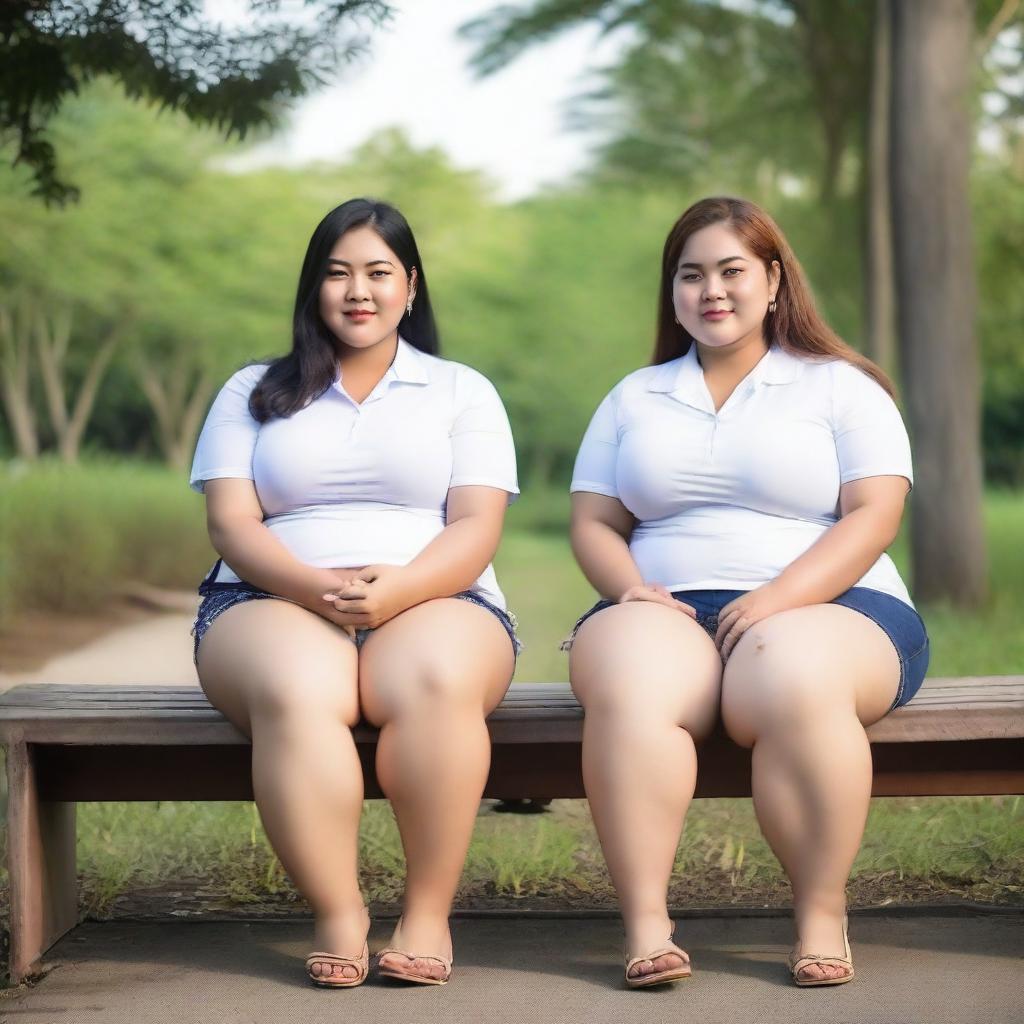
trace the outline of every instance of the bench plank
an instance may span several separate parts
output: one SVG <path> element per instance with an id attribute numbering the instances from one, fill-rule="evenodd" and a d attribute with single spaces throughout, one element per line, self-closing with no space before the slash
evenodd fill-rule
<path id="1" fill-rule="evenodd" d="M 248 740 L 234 729 L 209 703 L 198 686 L 145 688 L 129 687 L 41 685 L 19 686 L 0 695 L 0 743 L 17 738 L 36 743 L 133 744 L 248 744 Z M 866 730 L 872 744 L 1024 737 L 1024 675 L 958 679 L 930 678 L 908 706 L 896 710 Z M 552 743 L 581 742 L 583 713 L 566 683 L 516 683 L 487 721 L 494 743 Z M 377 732 L 365 723 L 356 729 L 357 740 L 371 740 Z"/>

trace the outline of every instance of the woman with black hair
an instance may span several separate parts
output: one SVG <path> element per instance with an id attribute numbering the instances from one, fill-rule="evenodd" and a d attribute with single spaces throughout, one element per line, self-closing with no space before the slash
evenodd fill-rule
<path id="1" fill-rule="evenodd" d="M 330 212 L 313 233 L 302 268 L 295 305 L 292 352 L 267 364 L 249 365 L 232 376 L 214 402 L 197 445 L 190 485 L 206 494 L 210 539 L 221 557 L 199 589 L 203 597 L 194 631 L 197 672 L 209 701 L 252 740 L 253 791 L 266 832 L 281 862 L 316 914 L 316 949 L 305 963 L 315 984 L 348 988 L 366 980 L 368 916 L 357 881 L 357 842 L 364 781 L 351 730 L 361 716 L 380 729 L 375 771 L 395 812 L 408 864 L 403 915 L 378 965 L 381 974 L 417 983 L 444 984 L 451 975 L 451 943 L 447 921 L 490 762 L 485 716 L 500 702 L 511 680 L 519 644 L 490 562 L 498 546 L 506 505 L 518 493 L 512 437 L 502 404 L 490 381 L 466 366 L 441 359 L 423 266 L 410 227 L 398 211 L 383 203 L 355 198 Z"/>

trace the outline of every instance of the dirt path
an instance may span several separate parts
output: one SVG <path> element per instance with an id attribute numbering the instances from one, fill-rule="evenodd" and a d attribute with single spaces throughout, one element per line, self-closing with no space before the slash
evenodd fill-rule
<path id="1" fill-rule="evenodd" d="M 0 672 L 0 692 L 21 683 L 44 682 L 79 684 L 153 685 L 158 684 L 198 685 L 192 658 L 192 639 L 190 635 L 194 614 L 179 612 L 162 612 L 153 614 L 130 624 L 120 626 L 78 648 L 58 654 L 39 668 L 27 671 Z"/>

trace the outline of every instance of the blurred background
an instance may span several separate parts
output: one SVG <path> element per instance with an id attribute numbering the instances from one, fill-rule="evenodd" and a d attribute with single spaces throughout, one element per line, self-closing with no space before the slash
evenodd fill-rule
<path id="1" fill-rule="evenodd" d="M 496 383 L 512 419 L 524 498 L 513 506 L 496 568 L 527 643 L 518 680 L 565 679 L 558 643 L 593 598 L 566 545 L 569 473 L 583 429 L 601 397 L 625 374 L 650 360 L 661 247 L 669 227 L 687 205 L 706 194 L 739 194 L 765 205 L 786 231 L 832 327 L 894 376 L 913 437 L 918 478 L 906 527 L 893 552 L 933 633 L 933 675 L 1024 673 L 1024 5 L 1014 0 L 476 0 L 414 3 L 408 0 L 182 2 L 13 0 L 0 13 L 0 673 L 39 666 L 72 643 L 123 622 L 125 588 L 192 591 L 214 558 L 206 536 L 202 498 L 188 491 L 186 472 L 207 407 L 223 381 L 243 363 L 287 351 L 293 293 L 309 233 L 329 207 L 365 194 L 396 203 L 416 230 L 447 356 L 474 365 Z M 1004 846 L 973 878 L 1020 877 L 1024 816 L 1017 803 L 987 818 Z M 746 842 L 716 824 L 704 862 L 739 871 Z"/>

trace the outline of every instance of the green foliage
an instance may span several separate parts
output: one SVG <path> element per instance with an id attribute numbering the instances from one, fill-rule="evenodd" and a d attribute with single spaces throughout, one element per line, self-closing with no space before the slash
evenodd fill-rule
<path id="1" fill-rule="evenodd" d="M 214 558 L 206 536 L 203 501 L 188 490 L 186 480 L 158 466 L 105 460 L 72 466 L 46 460 L 30 469 L 16 463 L 0 464 L 0 624 L 6 624 L 19 609 L 74 611 L 98 606 L 128 580 L 167 586 L 193 589 Z"/>
<path id="2" fill-rule="evenodd" d="M 381 0 L 307 0 L 303 17 L 295 21 L 284 16 L 282 0 L 249 0 L 245 27 L 235 30 L 206 21 L 200 0 L 8 0 L 0 9 L 0 135 L 16 138 L 14 160 L 31 170 L 33 194 L 55 204 L 78 198 L 79 188 L 58 177 L 56 147 L 46 133 L 46 124 L 66 100 L 97 74 L 117 78 L 128 94 L 183 113 L 190 120 L 242 137 L 252 128 L 272 125 L 282 100 L 298 98 L 364 49 L 364 41 L 347 33 L 349 26 L 363 20 L 377 25 L 390 15 L 390 7 Z"/>

